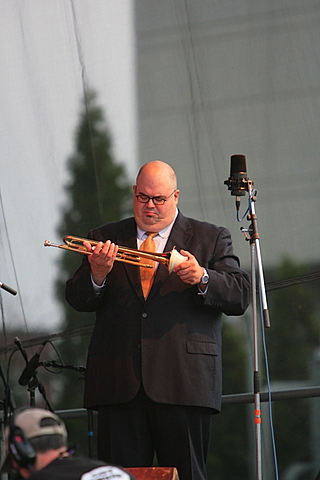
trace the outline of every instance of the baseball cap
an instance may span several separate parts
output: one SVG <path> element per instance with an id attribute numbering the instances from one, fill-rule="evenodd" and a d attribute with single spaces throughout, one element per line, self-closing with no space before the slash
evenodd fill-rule
<path id="1" fill-rule="evenodd" d="M 26 408 L 16 412 L 10 420 L 10 425 L 5 428 L 5 453 L 0 465 L 0 473 L 9 471 L 11 466 L 10 458 L 9 437 L 11 428 L 15 426 L 19 427 L 24 432 L 25 436 L 29 439 L 45 435 L 60 435 L 67 439 L 67 431 L 64 422 L 54 413 L 48 410 L 34 407 L 35 408 Z"/>

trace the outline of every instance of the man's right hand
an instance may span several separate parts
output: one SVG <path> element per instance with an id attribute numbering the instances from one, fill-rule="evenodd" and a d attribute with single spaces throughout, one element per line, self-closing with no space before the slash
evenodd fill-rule
<path id="1" fill-rule="evenodd" d="M 102 285 L 105 278 L 112 269 L 118 250 L 118 246 L 109 240 L 104 243 L 100 242 L 95 246 L 93 248 L 89 241 L 84 241 L 83 244 L 91 255 L 88 255 L 88 260 L 90 264 L 93 281 L 98 285 Z"/>

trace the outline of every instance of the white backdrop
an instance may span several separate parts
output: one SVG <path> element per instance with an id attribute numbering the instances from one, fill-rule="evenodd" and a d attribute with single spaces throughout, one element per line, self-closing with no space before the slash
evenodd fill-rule
<path id="1" fill-rule="evenodd" d="M 313 0 L 225 0 L 221 1 L 191 0 L 136 0 L 138 81 L 140 116 L 140 150 L 141 162 L 157 157 L 169 161 L 177 171 L 181 190 L 180 205 L 186 215 L 229 227 L 232 233 L 236 250 L 244 266 L 248 267 L 250 260 L 249 247 L 239 230 L 240 224 L 236 222 L 234 200 L 223 183 L 229 176 L 230 156 L 237 153 L 246 155 L 248 175 L 258 190 L 256 209 L 261 240 L 261 249 L 265 267 L 276 267 L 284 254 L 298 262 L 319 263 L 320 208 L 320 132 L 319 123 L 320 101 L 320 3 Z M 242 200 L 241 212 L 245 211 L 246 201 Z"/>
<path id="2" fill-rule="evenodd" d="M 84 85 L 96 91 L 113 138 L 115 159 L 126 165 L 132 184 L 138 164 L 157 158 L 167 161 L 176 169 L 181 193 L 180 205 L 184 214 L 226 226 L 230 229 L 243 266 L 249 267 L 249 249 L 235 219 L 234 201 L 224 184 L 229 175 L 230 155 L 237 153 L 246 154 L 248 173 L 258 190 L 257 212 L 263 260 L 266 267 L 276 266 L 285 254 L 300 262 L 320 263 L 319 183 L 320 179 L 319 145 L 320 77 L 320 4 L 312 0 L 246 0 L 241 2 L 194 0 L 32 0 L 0 0 L 1 73 L 0 78 L 1 113 L 0 134 L 0 280 L 18 290 L 16 298 L 0 289 L 4 322 L 25 331 L 28 327 L 41 326 L 53 332 L 58 329 L 61 313 L 53 294 L 53 283 L 58 273 L 54 263 L 61 251 L 42 247 L 45 239 L 60 242 L 55 231 L 64 199 L 63 188 L 67 181 L 65 163 L 74 148 L 74 132 L 78 123 Z M 246 202 L 242 200 L 242 212 Z"/>
<path id="3" fill-rule="evenodd" d="M 62 243 L 56 233 L 61 207 L 64 201 L 63 188 L 67 181 L 65 166 L 67 158 L 74 150 L 74 134 L 79 121 L 84 84 L 97 92 L 97 103 L 103 108 L 113 140 L 115 159 L 126 165 L 128 174 L 133 177 L 137 164 L 135 70 L 135 49 L 132 1 L 90 0 L 65 1 L 61 0 L 1 0 L 0 33 L 1 42 L 0 57 L 1 68 L 0 87 L 1 118 L 0 125 L 0 191 L 1 195 L 0 226 L 0 281 L 19 291 L 16 298 L 1 290 L 4 320 L 7 326 L 14 325 L 23 331 L 34 326 L 40 326 L 54 332 L 60 320 L 60 309 L 53 295 L 53 281 L 59 273 L 55 267 L 55 261 L 61 250 L 43 248 L 44 239 Z"/>

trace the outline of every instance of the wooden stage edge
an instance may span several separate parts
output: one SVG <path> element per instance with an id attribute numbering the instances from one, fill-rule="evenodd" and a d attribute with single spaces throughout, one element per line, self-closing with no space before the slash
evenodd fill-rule
<path id="1" fill-rule="evenodd" d="M 179 477 L 177 469 L 173 467 L 129 467 L 124 469 L 134 475 L 137 480 L 179 480 Z"/>

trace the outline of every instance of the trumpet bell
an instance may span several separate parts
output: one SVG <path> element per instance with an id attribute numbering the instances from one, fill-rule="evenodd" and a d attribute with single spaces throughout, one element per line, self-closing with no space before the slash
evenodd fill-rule
<path id="1" fill-rule="evenodd" d="M 169 273 L 170 275 L 175 267 L 176 266 L 185 261 L 189 258 L 186 258 L 188 257 L 181 255 L 174 247 L 170 253 L 170 258 L 168 268 Z"/>

